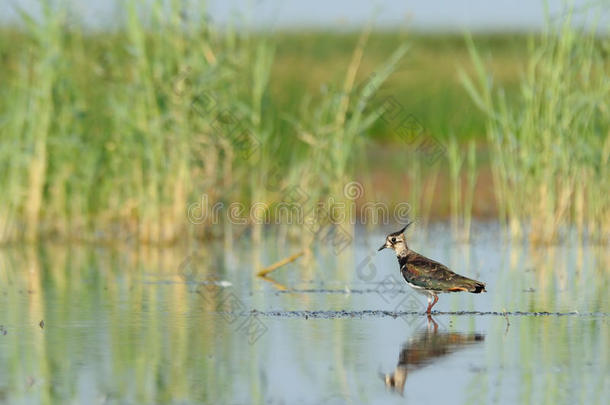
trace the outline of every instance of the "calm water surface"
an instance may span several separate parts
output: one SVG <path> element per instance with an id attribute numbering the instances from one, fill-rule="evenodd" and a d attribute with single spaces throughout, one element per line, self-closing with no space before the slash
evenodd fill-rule
<path id="1" fill-rule="evenodd" d="M 332 250 L 317 246 L 311 259 L 301 259 L 272 273 L 273 282 L 252 277 L 258 265 L 267 265 L 300 250 L 299 246 L 271 237 L 259 248 L 243 237 L 233 244 L 219 242 L 166 249 L 71 246 L 7 247 L 0 251 L 0 404 L 60 404 L 235 404 L 258 403 L 280 404 L 441 403 L 605 403 L 610 395 L 610 343 L 609 254 L 605 246 L 578 247 L 570 241 L 558 246 L 532 248 L 503 241 L 496 226 L 477 225 L 474 241 L 470 245 L 454 243 L 446 227 L 439 225 L 410 232 L 411 247 L 452 267 L 455 271 L 487 282 L 488 294 L 442 295 L 431 321 L 422 314 L 427 303 L 400 281 L 395 257 L 388 250 L 375 254 L 375 248 L 383 242 L 383 232 L 357 229 L 355 241 L 337 256 Z"/>

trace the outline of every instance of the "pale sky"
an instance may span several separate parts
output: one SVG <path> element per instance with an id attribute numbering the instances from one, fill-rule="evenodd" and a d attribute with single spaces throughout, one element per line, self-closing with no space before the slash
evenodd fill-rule
<path id="1" fill-rule="evenodd" d="M 332 0 L 208 0 L 208 12 L 213 21 L 222 25 L 232 21 L 238 25 L 270 30 L 291 28 L 298 29 L 306 27 L 345 29 L 360 27 L 373 18 L 378 28 L 402 28 L 423 31 L 526 31 L 539 30 L 544 21 L 544 1 L 530 0 Z M 69 3 L 73 12 L 89 26 L 99 28 L 120 20 L 115 11 L 115 4 L 121 0 L 63 0 Z M 576 21 L 590 25 L 592 18 L 583 18 L 588 5 L 597 5 L 597 11 L 594 15 L 601 18 L 601 25 L 598 21 L 598 30 L 607 32 L 610 19 L 610 0 L 575 0 Z M 12 6 L 17 4 L 29 12 L 38 15 L 38 0 L 0 0 L 0 22 L 14 22 L 19 19 Z M 561 15 L 565 2 L 562 0 L 548 0 L 550 16 Z M 184 0 L 190 5 L 198 0 Z"/>

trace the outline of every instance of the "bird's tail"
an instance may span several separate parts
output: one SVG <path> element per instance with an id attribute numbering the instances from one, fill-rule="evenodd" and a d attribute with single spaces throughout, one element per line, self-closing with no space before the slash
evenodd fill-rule
<path id="1" fill-rule="evenodd" d="M 468 291 L 472 293 L 477 293 L 486 292 L 485 285 L 484 283 L 474 280 L 469 280 L 471 281 Z"/>
<path id="2" fill-rule="evenodd" d="M 473 293 L 477 293 L 486 292 L 485 285 L 484 283 L 464 277 L 463 278 L 459 286 L 449 288 L 449 291 L 465 291 Z"/>

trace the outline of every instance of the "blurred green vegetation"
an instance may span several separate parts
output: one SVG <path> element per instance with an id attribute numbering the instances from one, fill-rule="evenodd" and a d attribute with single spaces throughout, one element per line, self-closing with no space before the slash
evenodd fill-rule
<path id="1" fill-rule="evenodd" d="M 473 38 L 479 57 L 472 59 L 473 49 L 461 36 L 412 34 L 407 32 L 241 32 L 217 28 L 207 23 L 204 6 L 189 12 L 200 17 L 187 20 L 175 3 L 154 2 L 145 18 L 133 1 L 122 3 L 124 19 L 114 31 L 90 32 L 68 23 L 67 10 L 46 5 L 42 19 L 35 20 L 24 14 L 22 27 L 0 29 L 0 188 L 0 241 L 35 240 L 42 236 L 107 242 L 132 237 L 142 242 L 169 243 L 186 236 L 210 236 L 209 223 L 191 224 L 186 217 L 187 207 L 205 195 L 210 206 L 218 202 L 265 203 L 268 207 L 285 198 L 284 191 L 294 186 L 306 191 L 309 201 L 345 200 L 343 186 L 354 179 L 364 184 L 365 193 L 356 203 L 356 211 L 366 201 L 382 201 L 391 206 L 407 201 L 424 224 L 431 218 L 452 217 L 455 233 L 468 240 L 472 215 L 505 219 L 510 208 L 513 217 L 528 221 L 536 216 L 536 210 L 515 207 L 510 201 L 508 177 L 499 175 L 495 162 L 503 161 L 491 131 L 499 113 L 464 89 L 464 77 L 479 77 L 486 89 L 501 88 L 502 109 L 513 118 L 521 111 L 545 108 L 546 97 L 528 98 L 533 86 L 531 68 L 556 37 L 531 38 L 521 35 L 483 35 Z M 549 80 L 561 84 L 575 57 L 599 86 L 571 87 L 558 92 L 551 85 L 539 90 L 548 97 L 600 105 L 578 119 L 591 125 L 563 125 L 560 132 L 547 125 L 547 146 L 551 148 L 554 135 L 560 137 L 563 157 L 570 154 L 579 130 L 589 131 L 579 150 L 604 150 L 608 137 L 607 102 L 602 99 L 607 87 L 607 39 L 573 34 L 568 56 L 547 62 L 562 64 Z M 580 217 L 573 211 L 557 216 L 552 205 L 538 208 L 554 211 L 542 225 L 554 228 L 544 240 L 555 239 L 558 224 L 576 222 L 591 224 L 600 217 L 608 224 L 608 198 L 588 191 L 606 189 L 602 172 L 608 153 L 579 158 L 568 180 L 574 185 L 580 169 L 593 187 L 580 190 Z M 396 127 L 406 116 L 417 129 L 407 134 L 408 138 L 434 142 L 439 152 L 434 162 Z M 530 138 L 570 106 L 539 117 L 541 121 L 529 127 Z M 557 170 L 537 178 L 524 168 L 518 173 L 535 185 L 562 176 Z M 502 133 L 511 136 L 520 126 L 519 119 L 507 118 Z M 384 120 L 387 99 L 400 113 L 398 118 Z M 574 160 L 559 159 L 554 167 L 573 166 Z M 253 223 L 254 239 L 260 239 L 261 225 Z M 531 149 L 529 159 L 549 152 Z M 609 227 L 604 224 L 595 233 L 605 235 Z M 556 192 L 573 193 L 571 185 Z M 518 141 L 509 154 L 524 146 Z"/>
<path id="2" fill-rule="evenodd" d="M 24 29 L 5 30 L 0 47 L 2 55 L 2 159 L 0 218 L 4 240 L 35 240 L 41 235 L 93 240 L 112 240 L 129 234 L 146 243 L 172 242 L 191 231 L 201 235 L 207 233 L 206 223 L 194 229 L 186 219 L 187 202 L 200 200 L 204 192 L 211 204 L 219 201 L 274 202 L 278 193 L 289 185 L 299 185 L 315 201 L 330 193 L 340 195 L 358 144 L 376 118 L 377 112 L 363 109 L 367 99 L 390 74 L 407 48 L 399 45 L 363 87 L 355 82 L 369 32 L 363 32 L 345 68 L 344 76 L 320 99 L 302 103 L 297 110 L 288 110 L 273 100 L 269 88 L 275 51 L 272 39 L 245 33 L 221 32 L 206 24 L 204 7 L 197 21 L 184 22 L 178 6 L 167 10 L 161 1 L 153 3 L 150 18 L 145 20 L 133 2 L 123 3 L 125 20 L 120 31 L 107 33 L 86 33 L 75 26 L 66 29 L 66 9 L 47 6 L 41 21 L 24 15 Z M 268 178 L 278 172 L 277 188 L 271 189 Z"/>
<path id="3" fill-rule="evenodd" d="M 507 223 L 513 236 L 520 237 L 528 233 L 531 241 L 547 243 L 556 241 L 561 228 L 570 223 L 576 226 L 580 235 L 587 234 L 594 240 L 606 241 L 610 235 L 610 175 L 610 78 L 608 74 L 610 66 L 608 37 L 600 40 L 593 31 L 587 32 L 573 27 L 571 15 L 567 15 L 562 21 L 546 27 L 540 38 L 529 42 L 526 70 L 516 102 L 509 100 L 502 88 L 495 87 L 473 41 L 469 41 L 469 48 L 477 70 L 473 81 L 467 74 L 463 75 L 464 84 L 472 98 L 487 115 L 486 130 L 493 164 L 491 165 L 501 221 Z"/>
<path id="4" fill-rule="evenodd" d="M 454 136 L 461 140 L 472 138 L 484 139 L 485 130 L 485 115 L 470 99 L 460 83 L 459 68 L 474 73 L 466 42 L 462 35 L 436 34 L 423 35 L 404 32 L 377 32 L 371 33 L 357 81 L 362 81 L 400 45 L 406 43 L 409 47 L 407 55 L 401 60 L 392 76 L 386 81 L 380 90 L 382 97 L 395 97 L 403 107 L 406 113 L 411 114 L 433 135 L 444 140 Z M 324 97 L 323 91 L 326 85 L 342 77 L 358 38 L 359 33 L 316 32 L 279 32 L 273 38 L 277 45 L 276 61 L 272 69 L 273 80 L 269 83 L 273 101 L 292 109 L 297 109 L 305 96 Z M 515 97 L 523 71 L 527 48 L 527 36 L 516 34 L 479 34 L 474 38 L 480 52 L 488 57 L 490 71 L 496 84 L 504 87 L 511 98 Z M 371 133 L 372 138 L 381 141 L 398 141 L 391 127 L 382 120 L 378 120 Z"/>

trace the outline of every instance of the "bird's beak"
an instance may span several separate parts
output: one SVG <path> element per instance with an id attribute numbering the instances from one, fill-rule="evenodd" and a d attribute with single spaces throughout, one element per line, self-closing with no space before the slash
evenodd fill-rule
<path id="1" fill-rule="evenodd" d="M 384 244 L 377 250 L 380 251 L 386 248 L 387 247 L 386 244 Z"/>

